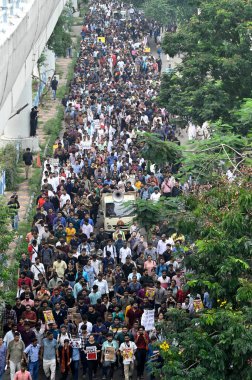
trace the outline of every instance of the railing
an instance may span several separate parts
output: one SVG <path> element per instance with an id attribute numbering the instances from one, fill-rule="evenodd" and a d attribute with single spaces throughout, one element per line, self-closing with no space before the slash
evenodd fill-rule
<path id="1" fill-rule="evenodd" d="M 9 22 L 10 23 L 14 24 L 15 22 L 14 21 L 15 17 L 21 17 L 21 13 L 24 9 L 25 4 L 29 3 L 30 2 L 34 0 L 0 0 L 0 26 L 2 23 L 2 27 L 5 23 L 6 26 Z M 4 28 L 0 31 L 4 32 Z"/>
<path id="2" fill-rule="evenodd" d="M 3 195 L 6 187 L 6 177 L 5 172 L 3 169 L 0 173 L 0 195 Z"/>

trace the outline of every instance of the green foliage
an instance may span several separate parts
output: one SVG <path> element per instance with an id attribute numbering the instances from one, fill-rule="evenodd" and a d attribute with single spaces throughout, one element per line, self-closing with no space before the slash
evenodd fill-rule
<path id="1" fill-rule="evenodd" d="M 161 198 L 159 202 L 152 202 L 148 200 L 143 200 L 138 198 L 135 203 L 136 214 L 137 216 L 137 221 L 146 229 L 147 233 L 150 233 L 151 228 L 155 225 L 168 218 L 169 218 L 170 223 L 177 221 L 179 217 L 183 218 L 184 210 L 184 202 L 179 197 L 166 199 L 168 198 Z"/>
<path id="2" fill-rule="evenodd" d="M 196 141 L 192 142 L 191 144 L 181 148 L 182 152 L 181 165 L 179 172 L 179 176 L 183 181 L 188 179 L 190 174 L 195 182 L 199 183 L 213 183 L 218 182 L 221 176 L 225 176 L 225 174 L 230 167 L 233 172 L 239 173 L 239 166 L 237 166 L 238 161 L 251 144 L 250 140 L 241 136 L 230 133 L 223 134 L 214 133 L 210 140 Z M 247 157 L 243 156 L 244 160 Z M 220 126 L 218 130 L 222 127 Z"/>
<path id="3" fill-rule="evenodd" d="M 239 110 L 235 112 L 235 114 L 238 118 L 239 126 L 239 128 L 243 130 L 244 133 L 250 133 L 250 136 L 252 136 L 251 132 L 252 122 L 252 98 L 248 98 L 244 100 Z"/>
<path id="4" fill-rule="evenodd" d="M 11 220 L 12 212 L 6 204 L 5 200 L 0 196 L 0 245 L 1 249 L 0 256 L 0 282 L 3 282 L 3 287 L 0 287 L 0 299 L 6 300 L 8 295 L 6 292 L 8 285 L 12 282 L 13 276 L 13 269 L 8 264 L 8 257 L 6 253 L 7 250 L 14 237 L 14 233 L 11 227 Z"/>
<path id="5" fill-rule="evenodd" d="M 174 24 L 178 24 L 182 23 L 186 20 L 190 19 L 190 18 L 197 10 L 197 1 L 179 0 L 146 0 L 143 6 L 144 13 L 148 17 L 155 20 L 164 25 Z"/>
<path id="6" fill-rule="evenodd" d="M 54 51 L 57 56 L 66 56 L 66 50 L 71 46 L 72 42 L 71 35 L 70 33 L 73 22 L 72 9 L 72 5 L 70 1 L 69 3 L 67 3 L 60 17 L 59 18 L 57 23 L 52 34 L 47 43 L 48 48 Z"/>
<path id="7" fill-rule="evenodd" d="M 158 167 L 162 167 L 168 163 L 175 164 L 180 156 L 181 155 L 179 146 L 175 143 L 168 141 L 162 141 L 156 134 L 144 132 L 145 133 L 139 133 L 138 138 L 138 144 L 141 151 L 141 156 L 152 163 L 155 163 Z"/>
<path id="8" fill-rule="evenodd" d="M 240 101 L 250 96 L 252 83 L 251 70 L 252 59 L 250 34 L 251 28 L 250 22 L 252 15 L 252 3 L 244 0 L 219 0 L 206 0 L 201 3 L 200 7 L 201 11 L 199 15 L 194 15 L 177 33 L 165 35 L 163 46 L 165 52 L 172 56 L 182 52 L 183 56 L 182 63 L 173 75 L 165 75 L 161 86 L 160 103 L 167 106 L 170 112 L 187 118 L 191 118 L 196 122 L 201 123 L 206 120 L 217 120 L 221 117 L 224 123 L 234 119 L 233 110 L 239 109 Z"/>
<path id="9" fill-rule="evenodd" d="M 11 191 L 16 190 L 17 185 L 18 181 L 17 162 L 17 151 L 15 146 L 11 144 L 7 144 L 4 148 L 0 149 L 0 169 L 5 170 L 6 174 L 6 189 L 7 191 Z"/>
<path id="10" fill-rule="evenodd" d="M 56 117 L 51 119 L 46 122 L 44 126 L 45 130 L 45 133 L 50 136 L 49 138 L 48 147 L 48 151 L 45 153 L 50 155 L 52 152 L 52 148 L 54 143 L 56 139 L 59 135 L 60 131 L 62 127 L 63 118 L 64 114 L 64 111 L 62 106 L 58 106 Z"/>
<path id="11" fill-rule="evenodd" d="M 163 378 L 167 379 L 171 378 L 178 380 L 186 379 L 195 380 L 200 380 L 203 378 L 207 380 L 235 380 L 238 376 L 245 380 L 249 380 L 252 374 L 250 362 L 252 352 L 251 337 L 252 339 L 251 318 L 251 309 L 246 309 L 242 312 L 229 310 L 228 306 L 215 310 L 209 311 L 195 319 L 191 319 L 184 311 L 169 310 L 168 315 L 168 322 L 162 325 L 162 331 L 170 347 L 166 351 L 161 349 L 161 353 L 164 359 L 164 365 L 162 369 Z"/>

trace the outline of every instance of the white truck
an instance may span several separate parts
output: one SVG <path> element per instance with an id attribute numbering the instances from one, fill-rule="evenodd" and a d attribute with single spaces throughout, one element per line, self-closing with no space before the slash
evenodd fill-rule
<path id="1" fill-rule="evenodd" d="M 115 191 L 114 193 L 107 193 L 103 194 L 102 199 L 102 208 L 104 216 L 104 230 L 109 233 L 113 233 L 119 224 L 121 229 L 125 232 L 129 231 L 130 226 L 132 223 L 134 218 L 136 217 L 135 212 L 134 204 L 136 200 L 136 192 L 128 192 L 123 194 L 119 191 Z"/>

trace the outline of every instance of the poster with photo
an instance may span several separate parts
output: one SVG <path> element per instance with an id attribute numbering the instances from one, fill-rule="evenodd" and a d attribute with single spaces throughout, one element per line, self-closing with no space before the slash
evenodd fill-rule
<path id="1" fill-rule="evenodd" d="M 43 311 L 43 312 L 45 320 L 46 325 L 47 324 L 51 323 L 55 323 L 55 321 L 53 315 L 52 310 L 47 310 Z"/>
<path id="2" fill-rule="evenodd" d="M 81 339 L 79 338 L 71 338 L 71 344 L 72 348 L 81 348 Z"/>
<path id="3" fill-rule="evenodd" d="M 115 361 L 115 348 L 113 347 L 106 347 L 104 353 L 105 362 L 106 361 L 113 361 L 111 362 Z"/>
<path id="4" fill-rule="evenodd" d="M 97 360 L 97 350 L 96 346 L 90 346 L 85 348 L 87 349 L 86 350 L 87 360 Z"/>

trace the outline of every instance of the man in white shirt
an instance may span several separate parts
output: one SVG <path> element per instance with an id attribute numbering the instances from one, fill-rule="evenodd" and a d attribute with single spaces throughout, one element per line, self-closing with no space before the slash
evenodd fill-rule
<path id="1" fill-rule="evenodd" d="M 45 278 L 45 269 L 43 264 L 41 262 L 40 264 L 40 259 L 37 257 L 36 256 L 35 262 L 31 267 L 31 271 L 34 275 L 34 280 L 38 280 L 38 276 L 40 272 Z"/>
<path id="2" fill-rule="evenodd" d="M 60 208 L 63 208 L 67 201 L 68 200 L 69 200 L 71 204 L 71 199 L 69 193 L 68 195 L 65 189 L 64 189 L 60 197 Z"/>
<path id="3" fill-rule="evenodd" d="M 135 343 L 131 341 L 130 342 L 130 337 L 127 333 L 124 337 L 125 342 L 121 343 L 121 344 L 119 349 L 123 359 L 124 371 L 125 380 L 129 380 L 133 376 L 134 366 L 135 355 L 134 355 L 137 349 L 137 347 Z"/>
<path id="4" fill-rule="evenodd" d="M 81 328 L 84 324 L 85 326 L 86 324 L 87 328 L 86 330 L 88 334 L 91 334 L 92 332 L 92 328 L 93 326 L 91 322 L 87 321 L 87 319 L 86 315 L 83 315 L 82 320 L 83 321 L 79 323 L 78 328 L 79 335 L 81 336 L 82 331 Z"/>
<path id="5" fill-rule="evenodd" d="M 162 238 L 158 241 L 157 248 L 157 253 L 158 255 L 162 255 L 166 250 L 167 248 L 167 244 L 171 244 L 173 247 L 174 243 L 174 242 L 172 238 L 167 239 L 165 234 L 164 234 L 160 237 Z"/>
<path id="6" fill-rule="evenodd" d="M 162 276 L 159 277 L 158 280 L 160 283 L 162 288 L 167 289 L 168 287 L 169 282 L 170 284 L 170 277 L 167 276 L 167 272 L 166 271 L 162 271 Z"/>
<path id="7" fill-rule="evenodd" d="M 161 194 L 158 187 L 157 186 L 152 194 L 151 193 L 150 200 L 154 202 L 155 202 L 155 203 L 159 201 Z"/>
<path id="8" fill-rule="evenodd" d="M 98 291 L 102 294 L 100 295 L 109 294 L 108 284 L 106 280 L 102 279 L 102 275 L 100 272 L 97 277 L 98 277 L 97 280 L 94 281 L 94 285 L 97 285 L 98 287 Z"/>
<path id="9" fill-rule="evenodd" d="M 122 264 L 125 264 L 126 262 L 126 258 L 129 257 L 131 258 L 132 255 L 131 250 L 128 246 L 127 248 L 127 242 L 124 242 L 122 247 L 119 252 L 119 257 L 121 261 Z"/>
<path id="10" fill-rule="evenodd" d="M 86 235 L 89 240 L 90 236 L 90 233 L 94 232 L 93 231 L 93 227 L 92 225 L 87 222 L 89 221 L 84 221 L 83 225 L 81 227 L 82 232 Z"/>
<path id="11" fill-rule="evenodd" d="M 114 245 L 113 245 L 111 240 L 109 240 L 107 244 L 104 248 L 103 252 L 103 256 L 105 259 L 107 252 L 110 252 L 111 254 L 111 256 L 114 260 L 116 257 L 116 250 Z"/>

